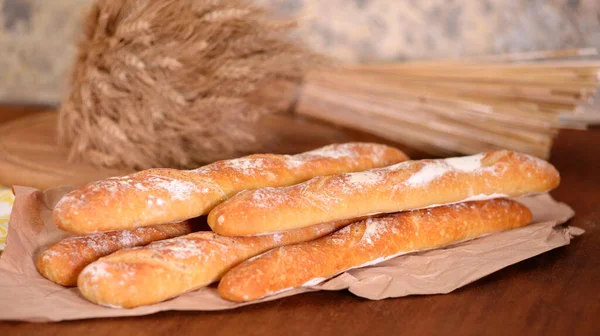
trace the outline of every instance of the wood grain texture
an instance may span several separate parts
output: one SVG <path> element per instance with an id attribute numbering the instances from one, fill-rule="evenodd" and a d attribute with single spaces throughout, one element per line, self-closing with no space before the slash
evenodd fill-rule
<path id="1" fill-rule="evenodd" d="M 5 109 L 0 106 L 0 112 L 0 119 L 5 118 L 4 122 L 0 125 L 0 184 L 28 186 L 44 189 L 61 185 L 73 185 L 78 186 L 92 181 L 114 176 L 126 174 L 130 171 L 98 168 L 82 162 L 69 162 L 67 150 L 56 145 L 56 111 L 37 111 L 33 108 L 27 109 L 23 112 L 15 108 Z"/>
<path id="2" fill-rule="evenodd" d="M 90 182 L 107 178 L 111 176 L 123 176 L 133 171 L 99 168 L 83 162 L 68 162 L 68 150 L 56 145 L 57 131 L 57 113 L 49 108 L 32 106 L 0 105 L 0 184 L 31 186 L 42 190 L 62 185 L 80 186 Z M 383 143 L 399 148 L 413 158 L 423 158 L 426 154 L 397 143 L 366 133 L 337 126 L 333 126 L 307 118 L 294 118 L 286 114 L 261 118 L 261 125 L 268 133 L 277 133 L 282 141 L 273 144 L 273 153 L 289 154 L 303 152 L 332 143 L 339 143 L 353 141 Z"/>
<path id="3" fill-rule="evenodd" d="M 392 335 L 407 331 L 415 335 L 440 335 L 440 331 L 449 331 L 458 335 L 595 335 L 600 328 L 600 251 L 600 209 L 597 204 L 600 197 L 600 156 L 595 155 L 600 147 L 600 127 L 588 131 L 561 131 L 553 149 L 550 162 L 562 173 L 562 184 L 550 194 L 556 199 L 567 203 L 575 209 L 576 215 L 569 224 L 585 229 L 586 233 L 574 240 L 568 247 L 557 249 L 509 267 L 452 293 L 444 295 L 420 296 L 372 301 L 358 298 L 346 291 L 310 293 L 228 311 L 212 312 L 165 312 L 139 317 L 96 319 L 43 324 L 0 321 L 1 335 L 71 335 L 84 334 L 88 336 L 164 335 L 204 333 L 214 336 L 243 334 L 264 336 L 292 334 L 301 335 Z"/>
<path id="4" fill-rule="evenodd" d="M 39 113 L 39 111 L 44 109 L 47 107 L 36 105 L 31 105 L 27 106 L 21 105 L 5 105 L 0 107 L 0 124 L 16 119 L 24 117 L 31 114 Z"/>

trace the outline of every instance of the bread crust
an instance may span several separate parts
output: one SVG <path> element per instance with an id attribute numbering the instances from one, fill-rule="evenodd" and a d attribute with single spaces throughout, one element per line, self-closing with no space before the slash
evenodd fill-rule
<path id="1" fill-rule="evenodd" d="M 276 248 L 253 259 L 242 263 L 232 269 L 222 278 L 218 288 L 220 296 L 228 300 L 239 302 L 252 301 L 288 289 L 315 284 L 349 269 L 379 262 L 399 254 L 435 248 L 499 231 L 512 229 L 526 225 L 531 221 L 531 212 L 523 205 L 507 199 L 496 199 L 485 201 L 467 202 L 427 209 L 405 212 L 359 221 L 323 238 L 309 242 Z"/>
<path id="2" fill-rule="evenodd" d="M 268 154 L 252 155 L 237 159 L 220 161 L 194 170 L 186 171 L 171 169 L 151 169 L 121 177 L 116 177 L 88 184 L 67 194 L 58 202 L 53 211 L 53 222 L 63 230 L 77 234 L 87 234 L 111 230 L 129 229 L 179 221 L 207 214 L 213 207 L 242 190 L 290 185 L 308 180 L 313 177 L 388 166 L 409 159 L 404 153 L 392 147 L 370 143 L 347 143 L 332 145 L 293 156 Z"/>
<path id="3" fill-rule="evenodd" d="M 312 240 L 328 234 L 354 221 L 345 220 L 332 223 L 325 223 L 302 229 L 268 235 L 248 237 L 224 237 L 211 232 L 198 232 L 173 239 L 156 242 L 145 247 L 118 251 L 91 264 L 84 269 L 79 276 L 78 287 L 83 296 L 90 301 L 104 306 L 129 308 L 156 303 L 208 285 L 220 279 L 230 268 L 243 261 L 275 247 Z"/>
<path id="4" fill-rule="evenodd" d="M 123 230 L 99 233 L 92 235 L 66 238 L 46 248 L 37 258 L 36 266 L 41 275 L 51 281 L 63 286 L 76 286 L 78 276 L 84 267 L 102 257 L 122 249 L 146 245 L 159 240 L 172 238 L 188 234 L 193 231 L 193 225 L 187 221 L 178 223 L 166 224 L 129 230 Z"/>
<path id="5" fill-rule="evenodd" d="M 514 197 L 532 193 L 546 192 L 556 187 L 560 181 L 559 173 L 549 162 L 523 154 L 507 151 L 497 151 L 471 156 L 447 159 L 406 161 L 389 167 L 361 172 L 317 177 L 303 183 L 286 187 L 260 189 L 242 192 L 217 206 L 209 213 L 208 222 L 213 231 L 226 236 L 250 235 L 294 229 L 325 222 L 377 213 L 389 213 L 453 203 L 502 197 Z"/>

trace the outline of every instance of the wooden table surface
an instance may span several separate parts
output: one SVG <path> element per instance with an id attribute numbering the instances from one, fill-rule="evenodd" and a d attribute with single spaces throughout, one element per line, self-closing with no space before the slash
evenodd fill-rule
<path id="1" fill-rule="evenodd" d="M 24 105 L 6 105 L 2 104 L 4 105 L 0 105 L 0 124 L 6 121 L 8 121 L 16 118 L 21 117 L 42 111 L 50 107 L 35 105 L 26 106 Z"/>
<path id="2" fill-rule="evenodd" d="M 289 334 L 312 335 L 396 335 L 400 334 L 423 335 L 455 334 L 560 335 L 600 335 L 600 127 L 589 131 L 562 131 L 553 148 L 551 161 L 562 174 L 562 185 L 551 193 L 555 198 L 572 206 L 577 216 L 569 223 L 587 230 L 584 235 L 575 239 L 571 244 L 509 267 L 447 295 L 420 296 L 372 301 L 358 298 L 346 291 L 310 293 L 229 311 L 215 312 L 164 312 L 142 317 L 100 319 L 41 324 L 14 322 L 0 322 L 0 335 L 144 335 L 236 335 L 285 335 Z"/>

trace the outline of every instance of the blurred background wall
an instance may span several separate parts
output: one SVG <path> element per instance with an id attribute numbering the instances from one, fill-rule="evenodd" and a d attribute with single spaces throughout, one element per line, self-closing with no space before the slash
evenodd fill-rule
<path id="1" fill-rule="evenodd" d="M 358 62 L 385 60 L 425 59 L 483 55 L 497 53 L 579 47 L 600 47 L 600 0 L 253 0 L 271 8 L 281 15 L 300 15 L 304 18 L 297 34 L 315 49 L 347 61 Z M 66 77 L 75 51 L 74 44 L 78 36 L 81 14 L 91 0 L 0 0 L 0 102 L 56 104 L 61 98 L 65 89 Z"/>

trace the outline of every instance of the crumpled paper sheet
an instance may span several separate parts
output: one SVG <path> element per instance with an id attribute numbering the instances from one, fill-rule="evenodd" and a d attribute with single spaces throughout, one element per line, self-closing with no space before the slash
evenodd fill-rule
<path id="1" fill-rule="evenodd" d="M 561 225 L 574 215 L 573 210 L 566 205 L 555 201 L 547 194 L 516 199 L 531 209 L 534 215 L 533 224 L 518 229 L 494 234 L 442 248 L 403 255 L 375 265 L 346 272 L 315 286 L 291 290 L 262 300 L 243 304 L 233 303 L 220 298 L 214 286 L 204 288 L 158 304 L 130 309 L 118 309 L 102 307 L 86 301 L 75 288 L 65 288 L 49 281 L 39 275 L 33 261 L 44 247 L 68 235 L 55 227 L 51 219 L 51 209 L 61 196 L 71 189 L 63 187 L 43 191 L 22 187 L 15 187 L 16 199 L 12 212 L 6 249 L 0 260 L 0 319 L 41 322 L 106 317 L 144 315 L 167 310 L 219 310 L 230 309 L 316 290 L 348 290 L 358 296 L 374 300 L 418 294 L 447 293 L 505 267 L 555 248 L 569 244 L 571 238 L 584 232 L 580 229 Z"/>

